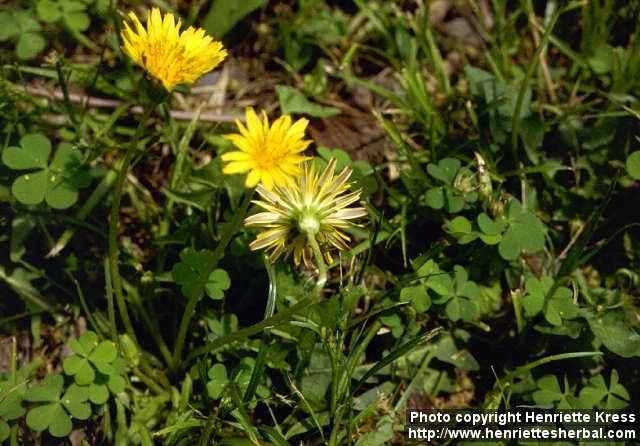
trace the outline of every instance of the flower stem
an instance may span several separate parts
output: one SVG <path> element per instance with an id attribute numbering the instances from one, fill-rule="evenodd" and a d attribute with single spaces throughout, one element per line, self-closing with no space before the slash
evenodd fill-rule
<path id="1" fill-rule="evenodd" d="M 261 343 L 249 383 L 243 397 L 243 402 L 247 402 L 252 399 L 262 376 L 270 338 L 270 330 L 263 330 Z M 277 288 L 275 266 L 266 256 L 264 261 L 269 280 L 268 297 L 264 315 L 265 320 L 273 317 L 276 308 L 277 292 Z"/>
<path id="2" fill-rule="evenodd" d="M 323 288 L 326 283 L 327 279 L 327 267 L 316 239 L 315 234 L 308 232 L 307 237 L 309 244 L 312 250 L 317 264 L 318 270 L 318 276 L 315 287 L 314 291 L 317 296 L 320 297 Z"/>
<path id="3" fill-rule="evenodd" d="M 181 357 L 186 337 L 187 331 L 190 325 L 195 309 L 197 303 L 203 296 L 206 284 L 210 275 L 215 269 L 226 248 L 245 216 L 251 201 L 253 194 L 253 189 L 246 191 L 243 201 L 234 216 L 232 221 L 228 225 L 222 235 L 222 237 L 209 261 L 205 266 L 197 281 L 195 291 L 187 302 L 178 331 L 171 368 L 175 370 Z"/>
<path id="4" fill-rule="evenodd" d="M 149 117 L 154 107 L 148 106 L 145 110 L 127 150 L 116 179 L 114 193 L 109 222 L 108 241 L 108 247 L 109 271 L 111 275 L 111 282 L 117 305 L 119 312 L 127 333 L 136 344 L 138 343 L 128 311 L 124 297 L 123 290 L 122 281 L 119 270 L 119 257 L 120 251 L 118 239 L 119 210 L 126 176 L 140 139 Z"/>

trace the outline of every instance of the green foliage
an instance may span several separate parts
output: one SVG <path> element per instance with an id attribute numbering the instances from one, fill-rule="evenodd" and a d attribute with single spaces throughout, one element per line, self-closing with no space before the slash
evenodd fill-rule
<path id="1" fill-rule="evenodd" d="M 532 277 L 526 280 L 525 287 L 527 294 L 524 298 L 523 304 L 527 318 L 532 318 L 542 311 L 543 311 L 545 318 L 550 324 L 557 326 L 562 325 L 564 319 L 572 319 L 579 315 L 579 308 L 573 301 L 573 292 L 569 289 L 565 287 L 554 287 L 553 280 L 549 277 L 543 277 L 539 279 Z M 553 294 L 549 295 L 552 290 Z"/>
<path id="2" fill-rule="evenodd" d="M 20 147 L 12 146 L 7 148 L 2 154 L 2 160 L 5 165 L 14 170 L 28 170 L 32 172 L 20 176 L 13 182 L 11 190 L 16 199 L 24 204 L 33 205 L 46 201 L 49 206 L 56 209 L 65 209 L 75 204 L 78 198 L 78 189 L 87 186 L 90 179 L 82 166 L 82 156 L 79 150 L 67 143 L 60 144 L 50 164 L 48 159 L 52 149 L 49 139 L 40 134 L 30 134 L 20 138 Z"/>
<path id="3" fill-rule="evenodd" d="M 223 364 L 215 364 L 208 370 L 207 375 L 210 381 L 207 383 L 206 387 L 208 396 L 214 400 L 219 399 L 228 381 L 228 377 L 226 369 Z"/>
<path id="4" fill-rule="evenodd" d="M 64 359 L 63 367 L 66 375 L 73 376 L 75 383 L 81 386 L 88 386 L 88 394 L 91 402 L 98 405 L 103 404 L 108 400 L 110 390 L 114 395 L 124 391 L 125 383 L 123 376 L 125 365 L 118 357 L 116 346 L 112 341 L 105 341 L 99 342 L 96 333 L 87 330 L 79 339 L 70 339 L 69 345 L 75 354 Z"/>
<path id="5" fill-rule="evenodd" d="M 566 375 L 564 381 L 564 389 L 562 389 L 555 375 L 545 375 L 536 382 L 538 390 L 535 391 L 532 396 L 535 402 L 542 407 L 547 408 L 554 407 L 558 409 L 574 409 L 580 407 L 578 399 L 574 395 L 574 390 L 570 388 Z"/>
<path id="6" fill-rule="evenodd" d="M 46 47 L 46 43 L 41 33 L 42 28 L 40 24 L 34 17 L 31 11 L 27 10 L 11 9 L 0 8 L 0 42 L 11 40 L 16 42 L 15 51 L 18 58 L 22 60 L 34 59 Z"/>
<path id="7" fill-rule="evenodd" d="M 397 424 L 408 406 L 497 410 L 522 406 L 629 411 L 638 405 L 640 342 L 637 295 L 640 286 L 637 194 L 640 168 L 638 129 L 640 78 L 640 6 L 631 1 L 549 2 L 544 12 L 536 2 L 427 2 L 301 0 L 297 2 L 234 1 L 128 3 L 144 22 L 145 11 L 155 6 L 180 18 L 183 28 L 204 26 L 208 34 L 223 41 L 229 52 L 223 66 L 187 88 L 161 95 L 152 77 L 123 57 L 119 32 L 128 5 L 107 0 L 7 0 L 0 5 L 0 153 L 0 247 L 6 254 L 0 261 L 0 340 L 16 339 L 8 355 L 2 341 L 0 384 L 0 444 L 69 443 L 71 431 L 84 432 L 86 443 L 124 445 L 287 444 L 371 445 L 401 442 Z M 305 152 L 321 171 L 335 158 L 338 170 L 351 168 L 351 190 L 363 190 L 358 203 L 369 215 L 345 230 L 347 247 L 327 267 L 308 248 L 301 265 L 281 260 L 273 264 L 249 247 L 257 232 L 243 229 L 244 215 L 256 212 L 243 174 L 226 175 L 222 158 L 235 145 L 223 136 L 235 132 L 244 107 L 274 105 L 266 108 L 271 123 L 284 113 L 310 118 L 304 138 L 315 140 Z M 121 171 L 125 152 L 132 163 Z"/>
<path id="8" fill-rule="evenodd" d="M 579 397 L 582 407 L 600 407 L 609 410 L 620 410 L 628 407 L 628 402 L 630 398 L 629 394 L 625 387 L 619 381 L 619 376 L 617 370 L 613 369 L 610 376 L 610 383 L 608 387 L 601 373 L 590 378 L 588 385 L 583 388 L 580 392 Z"/>
<path id="9" fill-rule="evenodd" d="M 640 180 L 640 151 L 635 151 L 629 155 L 626 161 L 626 168 L 629 175 L 636 180 Z"/>
<path id="10" fill-rule="evenodd" d="M 214 0 L 208 12 L 203 21 L 203 25 L 207 32 L 215 38 L 220 39 L 238 23 L 242 19 L 256 9 L 264 5 L 267 0 L 249 0 L 242 2 L 237 2 L 233 0 Z"/>
<path id="11" fill-rule="evenodd" d="M 302 92 L 294 88 L 282 85 L 278 85 L 276 88 L 281 109 L 283 114 L 302 114 L 318 118 L 335 116 L 340 114 L 340 110 L 334 107 L 326 107 L 310 101 L 306 98 Z"/>
<path id="12" fill-rule="evenodd" d="M 180 286 L 184 296 L 189 298 L 193 297 L 196 290 L 197 282 L 204 269 L 205 265 L 211 260 L 214 252 L 207 250 L 202 250 L 198 251 L 191 248 L 186 248 L 180 252 L 180 262 L 176 263 L 172 270 L 172 274 L 173 280 Z M 224 298 L 224 293 L 231 285 L 229 275 L 222 269 L 216 269 L 210 274 L 205 286 L 205 291 L 208 296 L 214 300 L 218 300 Z"/>
<path id="13" fill-rule="evenodd" d="M 88 5 L 84 1 L 78 0 L 39 0 L 36 4 L 36 9 L 38 16 L 43 22 L 50 23 L 61 21 L 69 28 L 75 31 L 80 32 L 86 31 L 90 24 L 90 18 L 86 10 Z"/>
<path id="14" fill-rule="evenodd" d="M 530 254 L 538 252 L 544 248 L 545 242 L 545 230 L 544 226 L 538 218 L 532 213 L 522 209 L 521 205 L 516 199 L 512 199 L 509 204 L 507 220 L 508 226 L 498 246 L 498 250 L 502 258 L 506 260 L 514 260 L 519 257 L 521 253 L 525 252 Z"/>
<path id="15" fill-rule="evenodd" d="M 72 419 L 85 420 L 91 416 L 91 408 L 89 402 L 89 387 L 73 384 L 69 386 L 63 395 L 64 381 L 63 375 L 53 374 L 46 377 L 39 386 L 31 387 L 25 394 L 25 400 L 40 404 L 28 411 L 26 418 L 26 422 L 29 427 L 37 431 L 48 430 L 53 437 L 66 437 L 72 429 Z"/>

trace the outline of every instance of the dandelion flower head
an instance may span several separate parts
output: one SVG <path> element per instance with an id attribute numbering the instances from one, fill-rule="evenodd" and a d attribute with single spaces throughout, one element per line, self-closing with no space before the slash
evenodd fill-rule
<path id="1" fill-rule="evenodd" d="M 190 27 L 180 33 L 181 21 L 176 19 L 171 13 L 166 13 L 162 16 L 159 8 L 154 8 L 147 14 L 146 29 L 133 12 L 128 13 L 135 29 L 134 31 L 125 20 L 122 35 L 124 52 L 152 76 L 160 81 L 167 91 L 171 92 L 177 84 L 190 84 L 194 82 L 205 73 L 212 70 L 226 58 L 227 52 L 221 43 L 206 35 L 203 29 Z"/>
<path id="2" fill-rule="evenodd" d="M 318 172 L 313 164 L 305 163 L 303 172 L 296 183 L 287 187 L 276 186 L 271 192 L 260 184 L 256 189 L 261 198 L 252 202 L 266 211 L 245 218 L 245 226 L 265 228 L 250 245 L 251 250 L 265 249 L 270 251 L 270 260 L 274 261 L 284 254 L 286 258 L 293 252 L 294 262 L 297 266 L 302 259 L 306 265 L 311 265 L 312 254 L 308 242 L 308 237 L 315 237 L 328 263 L 332 262 L 331 251 L 336 249 L 341 250 L 347 249 L 350 238 L 343 230 L 358 226 L 353 220 L 363 217 L 368 213 L 363 207 L 348 207 L 360 199 L 361 190 L 349 192 L 350 186 L 348 179 L 353 171 L 347 167 L 335 176 L 336 160 L 332 158 L 323 172 Z"/>
<path id="3" fill-rule="evenodd" d="M 240 121 L 236 121 L 239 133 L 224 135 L 226 139 L 232 142 L 238 150 L 225 153 L 221 156 L 222 160 L 229 163 L 222 169 L 225 174 L 248 173 L 245 183 L 247 187 L 254 187 L 260 182 L 265 190 L 272 190 L 274 186 L 284 186 L 292 183 L 302 172 L 300 164 L 307 159 L 302 153 L 312 141 L 304 139 L 305 130 L 308 124 L 308 120 L 303 118 L 293 122 L 289 115 L 283 115 L 270 125 L 266 113 L 262 111 L 262 122 L 252 108 L 247 108 L 245 113 L 246 121 L 246 127 Z"/>

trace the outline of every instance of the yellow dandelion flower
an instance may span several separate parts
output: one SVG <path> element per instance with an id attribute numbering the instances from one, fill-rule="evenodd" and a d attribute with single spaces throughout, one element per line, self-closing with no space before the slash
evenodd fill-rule
<path id="1" fill-rule="evenodd" d="M 236 121 L 239 133 L 223 135 L 240 150 L 225 153 L 221 156 L 222 160 L 229 163 L 222 169 L 225 174 L 248 173 L 245 184 L 250 188 L 260 183 L 268 190 L 272 190 L 274 186 L 284 186 L 293 182 L 293 178 L 297 177 L 303 172 L 299 164 L 309 158 L 301 154 L 312 141 L 303 139 L 308 120 L 303 118 L 293 122 L 289 115 L 284 115 L 278 118 L 270 127 L 266 112 L 262 111 L 262 122 L 252 108 L 247 108 L 245 113 L 246 121 L 246 128 L 240 121 Z"/>
<path id="2" fill-rule="evenodd" d="M 251 250 L 270 249 L 270 260 L 274 261 L 284 254 L 287 258 L 292 252 L 295 264 L 299 266 L 301 258 L 306 265 L 311 265 L 312 254 L 308 242 L 308 237 L 315 237 L 328 262 L 332 261 L 330 252 L 335 249 L 342 250 L 347 249 L 350 237 L 342 230 L 357 226 L 352 220 L 363 217 L 368 213 L 363 207 L 347 207 L 360 199 L 361 189 L 347 193 L 350 188 L 349 178 L 352 172 L 350 168 L 343 169 L 341 173 L 335 175 L 336 160 L 332 158 L 324 172 L 317 172 L 313 164 L 305 163 L 303 172 L 296 183 L 282 187 L 276 185 L 271 192 L 260 184 L 256 190 L 262 199 L 252 202 L 266 211 L 245 218 L 245 226 L 265 228 L 250 245 Z"/>
<path id="3" fill-rule="evenodd" d="M 160 81 L 169 93 L 179 84 L 190 84 L 194 82 L 205 73 L 212 70 L 224 60 L 227 54 L 221 43 L 206 35 L 203 29 L 190 27 L 180 33 L 181 21 L 176 19 L 171 13 L 165 13 L 163 18 L 158 8 L 154 8 L 147 14 L 146 30 L 135 14 L 130 11 L 129 16 L 135 28 L 135 32 L 125 20 L 122 35 L 124 52 L 151 75 Z"/>

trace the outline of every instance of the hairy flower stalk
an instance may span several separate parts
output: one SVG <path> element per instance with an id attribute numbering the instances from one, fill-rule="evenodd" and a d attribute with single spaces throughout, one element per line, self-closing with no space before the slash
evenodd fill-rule
<path id="1" fill-rule="evenodd" d="M 271 192 L 259 184 L 256 189 L 262 199 L 252 202 L 266 211 L 251 216 L 245 219 L 245 226 L 265 228 L 250 245 L 251 250 L 265 249 L 270 251 L 269 258 L 273 262 L 283 255 L 287 257 L 292 253 L 296 266 L 302 261 L 308 266 L 312 265 L 311 260 L 319 248 L 328 263 L 332 262 L 331 250 L 347 250 L 350 238 L 343 230 L 358 226 L 353 220 L 363 217 L 368 213 L 363 207 L 348 207 L 360 199 L 361 189 L 349 193 L 350 185 L 348 180 L 353 171 L 347 167 L 335 176 L 336 159 L 331 159 L 324 172 L 318 172 L 312 163 L 305 163 L 303 171 L 297 182 L 286 186 L 275 186 Z"/>
<path id="2" fill-rule="evenodd" d="M 260 182 L 265 190 L 272 190 L 276 185 L 281 187 L 295 183 L 294 179 L 303 172 L 299 164 L 309 158 L 301 154 L 312 141 L 304 139 L 305 130 L 308 124 L 308 120 L 303 118 L 293 122 L 290 116 L 286 115 L 280 117 L 270 125 L 266 113 L 262 111 L 262 122 L 252 108 L 246 108 L 246 128 L 240 121 L 236 121 L 239 133 L 224 135 L 224 137 L 233 143 L 239 150 L 225 153 L 221 156 L 222 160 L 228 163 L 223 170 L 224 174 L 247 173 L 246 182 L 246 187 L 253 188 Z"/>
<path id="3" fill-rule="evenodd" d="M 167 13 L 162 16 L 159 8 L 154 8 L 147 14 L 146 29 L 133 12 L 128 13 L 135 29 L 134 31 L 125 20 L 122 35 L 124 52 L 152 76 L 160 81 L 167 91 L 171 92 L 177 84 L 191 84 L 205 73 L 212 70 L 226 58 L 227 52 L 221 43 L 205 35 L 205 29 L 190 27 L 180 33 L 181 21 L 176 19 L 171 13 Z"/>

